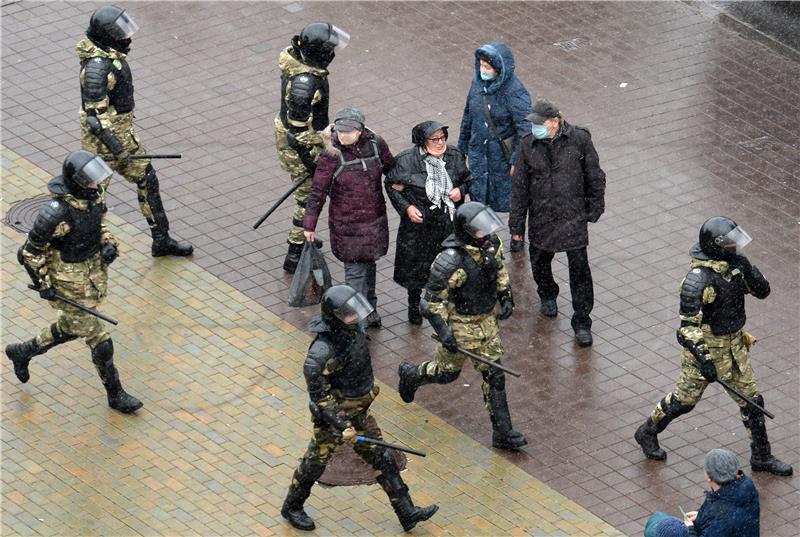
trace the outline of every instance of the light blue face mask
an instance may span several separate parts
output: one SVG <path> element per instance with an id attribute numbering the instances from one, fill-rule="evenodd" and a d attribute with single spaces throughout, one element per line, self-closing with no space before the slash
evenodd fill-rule
<path id="1" fill-rule="evenodd" d="M 531 129 L 533 134 L 534 138 L 539 139 L 543 139 L 547 138 L 549 132 L 547 127 L 543 125 L 536 125 L 534 124 Z"/>
<path id="2" fill-rule="evenodd" d="M 481 72 L 480 75 L 481 79 L 485 81 L 493 80 L 497 77 L 497 73 L 485 73 Z"/>

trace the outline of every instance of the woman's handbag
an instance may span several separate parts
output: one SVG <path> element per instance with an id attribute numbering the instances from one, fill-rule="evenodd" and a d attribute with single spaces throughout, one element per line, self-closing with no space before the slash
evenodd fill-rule
<path id="1" fill-rule="evenodd" d="M 510 163 L 513 152 L 516 135 L 513 135 L 504 139 L 500 138 L 494 123 L 491 117 L 486 96 L 484 93 L 483 97 L 484 113 L 489 127 L 494 135 L 501 143 L 501 148 L 507 161 Z"/>

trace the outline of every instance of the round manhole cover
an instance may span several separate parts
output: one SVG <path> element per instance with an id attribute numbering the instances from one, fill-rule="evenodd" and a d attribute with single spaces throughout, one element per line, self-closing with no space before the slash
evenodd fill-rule
<path id="1" fill-rule="evenodd" d="M 28 233 L 31 229 L 38 214 L 42 206 L 51 200 L 50 195 L 42 195 L 36 197 L 24 200 L 13 205 L 7 214 L 5 223 L 12 228 L 22 233 Z"/>
<path id="2" fill-rule="evenodd" d="M 369 465 L 348 445 L 343 443 L 337 447 L 323 474 L 318 480 L 321 485 L 332 486 L 367 485 L 376 483 L 373 468 Z M 393 450 L 389 450 L 394 456 L 400 471 L 406 468 L 407 459 L 403 453 Z"/>

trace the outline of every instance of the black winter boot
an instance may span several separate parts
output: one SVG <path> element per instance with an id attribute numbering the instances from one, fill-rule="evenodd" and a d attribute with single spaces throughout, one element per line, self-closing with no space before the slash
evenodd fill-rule
<path id="1" fill-rule="evenodd" d="M 76 337 L 62 334 L 54 322 L 50 327 L 50 331 L 53 337 L 53 342 L 44 346 L 40 346 L 36 341 L 36 337 L 30 340 L 22 343 L 10 344 L 6 346 L 5 351 L 6 355 L 10 358 L 14 365 L 15 374 L 21 383 L 27 383 L 30 378 L 28 367 L 30 360 L 35 356 L 43 354 L 52 348 L 63 343 L 73 340 Z"/>
<path id="2" fill-rule="evenodd" d="M 416 507 L 410 497 L 407 487 L 401 477 L 394 457 L 388 450 L 384 449 L 381 455 L 379 471 L 381 472 L 376 479 L 388 496 L 391 504 L 403 528 L 407 532 L 414 528 L 419 522 L 430 519 L 438 510 L 438 506 L 434 504 L 426 507 Z"/>
<path id="3" fill-rule="evenodd" d="M 408 322 L 414 325 L 422 325 L 422 316 L 419 307 L 421 293 L 421 289 L 408 289 Z"/>
<path id="4" fill-rule="evenodd" d="M 153 257 L 168 256 L 190 256 L 193 252 L 193 248 L 192 244 L 186 241 L 178 241 L 154 228 L 151 230 L 153 238 L 151 253 Z"/>
<path id="5" fill-rule="evenodd" d="M 316 528 L 313 520 L 303 509 L 304 503 L 310 495 L 311 489 L 318 478 L 324 473 L 325 465 L 313 462 L 304 458 L 294 473 L 292 481 L 281 509 L 281 514 L 293 527 L 305 531 L 310 531 Z"/>
<path id="6" fill-rule="evenodd" d="M 283 265 L 283 270 L 291 274 L 295 272 L 300 259 L 304 244 L 288 243 L 289 244 L 287 253 Z"/>
<path id="7" fill-rule="evenodd" d="M 749 406 L 740 408 L 745 426 L 748 430 L 751 440 L 751 455 L 750 464 L 753 472 L 768 472 L 780 476 L 790 476 L 794 473 L 792 466 L 774 457 L 771 453 L 771 447 L 767 435 L 764 415 L 760 410 Z M 753 398 L 759 405 L 764 406 L 763 396 L 759 395 Z"/>
<path id="8" fill-rule="evenodd" d="M 118 372 L 113 361 L 113 342 L 109 339 L 97 345 L 92 351 L 92 360 L 95 365 L 99 375 L 107 393 L 108 404 L 112 408 L 126 414 L 131 414 L 142 407 L 143 403 L 135 397 L 126 393 L 122 387 L 119 379 Z"/>
<path id="9" fill-rule="evenodd" d="M 522 433 L 513 429 L 508 406 L 506 393 L 504 388 L 505 380 L 504 373 L 495 367 L 483 373 L 484 383 L 483 387 L 484 398 L 488 408 L 493 429 L 492 442 L 493 447 L 500 449 L 517 450 L 527 445 L 527 441 Z"/>
<path id="10" fill-rule="evenodd" d="M 658 423 L 654 423 L 650 417 L 639 427 L 635 433 L 634 437 L 636 441 L 641 447 L 645 457 L 655 460 L 665 460 L 667 456 L 666 452 L 660 448 L 657 437 L 658 434 L 666 429 L 670 422 L 679 416 L 689 412 L 694 408 L 694 406 L 684 405 L 672 397 L 672 395 L 668 395 L 659 402 L 659 407 L 664 411 L 664 416 Z M 667 397 L 671 399 L 668 404 Z"/>

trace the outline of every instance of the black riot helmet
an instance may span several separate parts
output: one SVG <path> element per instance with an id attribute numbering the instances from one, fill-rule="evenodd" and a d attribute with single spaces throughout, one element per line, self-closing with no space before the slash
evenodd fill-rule
<path id="1" fill-rule="evenodd" d="M 337 285 L 329 288 L 323 295 L 321 307 L 322 317 L 330 327 L 337 331 L 348 333 L 352 333 L 356 331 L 359 325 L 374 309 L 367 299 L 348 285 Z"/>
<path id="2" fill-rule="evenodd" d="M 138 26 L 130 15 L 123 9 L 116 6 L 105 6 L 96 10 L 92 16 L 86 33 L 87 37 L 96 44 L 104 48 L 111 48 L 124 54 L 129 52 L 132 35 L 138 30 Z"/>
<path id="3" fill-rule="evenodd" d="M 349 34 L 331 23 L 323 22 L 316 22 L 308 25 L 302 30 L 301 34 L 292 37 L 292 46 L 303 62 L 311 66 L 324 69 L 329 65 L 334 58 L 336 49 L 342 49 L 346 47 L 350 39 Z"/>
<path id="4" fill-rule="evenodd" d="M 62 173 L 65 183 L 74 196 L 81 199 L 95 199 L 98 195 L 98 185 L 112 175 L 112 171 L 102 158 L 88 151 L 78 150 L 70 153 L 63 162 Z"/>
<path id="5" fill-rule="evenodd" d="M 411 138 L 413 144 L 419 147 L 424 148 L 427 140 L 437 131 L 441 129 L 443 132 L 446 140 L 448 136 L 448 126 L 436 121 L 425 121 L 416 125 L 412 129 Z"/>
<path id="6" fill-rule="evenodd" d="M 699 234 L 699 244 L 702 251 L 712 259 L 725 260 L 729 259 L 735 255 L 741 254 L 742 249 L 752 240 L 750 236 L 731 219 L 726 217 L 717 216 L 709 219 L 702 225 Z"/>
<path id="7" fill-rule="evenodd" d="M 458 239 L 465 243 L 479 246 L 485 242 L 486 238 L 498 230 L 503 227 L 503 223 L 491 208 L 479 202 L 467 202 L 459 207 L 456 212 L 453 224 L 454 233 Z"/>

